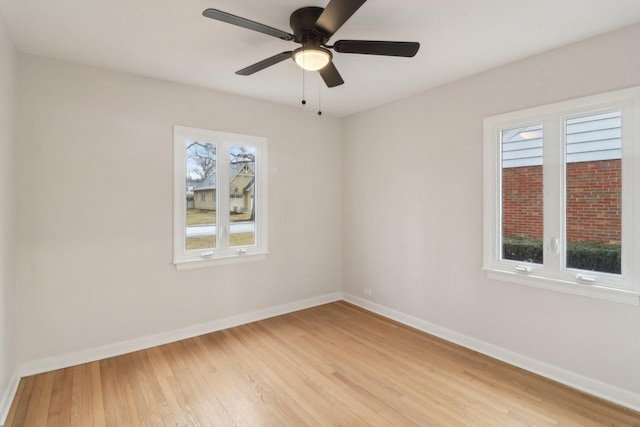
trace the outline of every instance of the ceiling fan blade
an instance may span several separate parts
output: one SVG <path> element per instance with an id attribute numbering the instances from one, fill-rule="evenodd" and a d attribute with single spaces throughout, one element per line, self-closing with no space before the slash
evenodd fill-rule
<path id="1" fill-rule="evenodd" d="M 332 36 L 367 0 L 331 0 L 326 7 L 316 22 L 315 27 L 328 37 Z"/>
<path id="2" fill-rule="evenodd" d="M 420 45 L 418 42 L 402 42 L 380 41 L 346 40 L 340 40 L 333 45 L 333 49 L 337 52 L 342 53 L 349 53 L 407 57 L 411 57 L 415 56 L 419 49 Z"/>
<path id="3" fill-rule="evenodd" d="M 238 71 L 235 74 L 246 76 L 253 74 L 266 68 L 276 64 L 290 58 L 293 52 L 288 50 L 287 52 L 283 52 L 261 61 Z"/>
<path id="4" fill-rule="evenodd" d="M 293 35 L 275 28 L 231 14 L 215 9 L 210 8 L 203 11 L 203 16 L 213 19 L 262 33 L 285 40 L 290 41 L 295 40 Z"/>
<path id="5" fill-rule="evenodd" d="M 326 66 L 318 70 L 322 78 L 328 87 L 330 88 L 344 84 L 344 81 L 341 76 L 337 69 L 333 63 L 334 62 L 329 62 Z"/>

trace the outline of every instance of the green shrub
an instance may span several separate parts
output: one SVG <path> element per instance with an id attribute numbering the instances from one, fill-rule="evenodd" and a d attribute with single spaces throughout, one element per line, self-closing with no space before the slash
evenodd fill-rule
<path id="1" fill-rule="evenodd" d="M 621 274 L 621 249 L 620 245 L 616 245 L 584 242 L 572 242 L 568 244 L 567 259 L 567 267 L 588 270 L 618 274 Z"/>
<path id="2" fill-rule="evenodd" d="M 541 239 L 536 239 L 516 237 L 505 237 L 503 240 L 503 259 L 523 261 L 534 263 L 542 264 L 543 260 L 543 247 Z"/>
<path id="3" fill-rule="evenodd" d="M 582 242 L 570 242 L 568 245 L 567 256 L 567 267 L 586 270 L 617 274 L 621 274 L 621 249 L 620 245 L 598 243 Z M 503 259 L 515 260 L 528 262 L 542 264 L 543 260 L 543 245 L 541 240 L 537 239 L 514 237 L 505 237 L 503 243 Z"/>

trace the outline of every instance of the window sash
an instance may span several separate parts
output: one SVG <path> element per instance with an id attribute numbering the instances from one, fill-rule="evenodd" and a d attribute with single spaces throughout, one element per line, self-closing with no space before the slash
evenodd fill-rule
<path id="1" fill-rule="evenodd" d="M 544 127 L 537 123 L 521 127 L 500 130 L 500 204 L 501 236 L 500 243 L 501 247 L 500 256 L 503 260 L 526 261 L 518 258 L 526 254 L 513 253 L 508 255 L 508 240 L 512 239 L 513 249 L 519 247 L 515 244 L 519 239 L 531 242 L 539 239 L 542 247 L 543 235 L 543 213 L 531 205 L 524 206 L 523 195 L 528 201 L 543 198 L 543 141 Z M 528 263 L 542 264 L 543 254 L 539 257 L 534 253 L 529 253 Z M 520 191 L 523 180 L 529 180 L 537 175 L 541 178 L 532 182 L 526 182 L 526 194 Z M 538 184 L 540 188 L 538 192 L 534 192 Z M 539 209 L 544 209 L 544 199 L 542 205 Z"/>
<path id="2" fill-rule="evenodd" d="M 621 273 L 609 273 L 598 271 L 587 270 L 569 266 L 568 249 L 571 242 L 569 238 L 569 224 L 570 220 L 568 195 L 570 186 L 569 169 L 577 170 L 582 165 L 594 165 L 593 161 L 611 162 L 616 160 L 620 161 L 621 179 L 621 185 L 625 186 L 624 171 L 622 167 L 622 151 L 621 146 L 622 140 L 626 138 L 623 120 L 626 115 L 621 110 L 600 112 L 596 114 L 577 114 L 563 120 L 563 137 L 562 141 L 563 147 L 563 170 L 562 207 L 563 217 L 562 228 L 564 247 L 562 253 L 562 266 L 566 270 L 589 278 L 595 274 L 614 280 L 624 274 L 625 267 L 623 262 L 620 263 Z M 583 126 L 581 136 L 584 141 L 586 133 L 604 125 L 616 127 L 616 131 L 619 135 L 614 144 L 608 142 L 604 145 L 601 141 L 585 143 L 582 150 L 587 151 L 585 147 L 606 149 L 597 153 L 587 154 L 581 157 L 576 157 L 572 146 L 575 135 L 574 131 L 576 127 Z M 619 230 L 622 248 L 626 244 L 621 224 Z M 584 228 L 582 232 L 583 236 L 593 233 L 595 229 Z M 624 199 L 621 187 L 620 192 L 621 203 L 626 203 L 630 200 Z M 600 117 L 596 122 L 587 120 Z M 583 125 L 588 121 L 589 125 Z M 621 220 L 621 216 L 615 215 Z M 597 133 L 602 134 L 598 129 Z"/>

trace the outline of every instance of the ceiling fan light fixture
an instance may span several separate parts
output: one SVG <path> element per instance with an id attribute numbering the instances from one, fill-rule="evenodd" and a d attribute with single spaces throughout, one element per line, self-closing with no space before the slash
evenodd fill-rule
<path id="1" fill-rule="evenodd" d="M 309 71 L 315 71 L 323 68 L 331 61 L 332 55 L 330 51 L 321 47 L 302 47 L 295 50 L 292 55 L 295 62 L 302 68 Z"/>

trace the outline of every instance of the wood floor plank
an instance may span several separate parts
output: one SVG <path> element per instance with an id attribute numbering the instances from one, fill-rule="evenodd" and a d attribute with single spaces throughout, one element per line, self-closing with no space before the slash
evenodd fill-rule
<path id="1" fill-rule="evenodd" d="M 133 373 L 131 380 L 132 385 L 136 398 L 138 413 L 138 418 L 142 425 L 162 425 L 162 419 L 160 415 L 160 410 L 152 389 L 152 382 L 149 378 L 145 369 L 145 362 L 149 360 L 145 358 L 146 354 L 143 350 L 129 355 L 132 361 Z"/>
<path id="2" fill-rule="evenodd" d="M 89 363 L 90 376 L 92 405 L 93 421 L 93 426 L 104 426 L 106 422 L 105 418 L 103 397 L 100 376 L 100 366 L 98 362 Z"/>
<path id="3" fill-rule="evenodd" d="M 105 423 L 108 425 L 117 425 L 125 421 L 123 413 L 125 406 L 121 403 L 124 403 L 124 396 L 121 388 L 119 384 L 118 360 L 126 358 L 127 354 L 118 358 L 110 358 L 100 361 L 101 384 L 103 389 L 103 402 L 105 413 Z"/>
<path id="4" fill-rule="evenodd" d="M 234 352 L 227 352 L 231 346 L 223 344 L 230 341 L 222 335 L 209 335 L 201 338 L 206 339 L 209 343 L 213 343 L 220 348 L 220 353 L 227 353 L 228 357 L 244 360 L 242 369 L 260 377 L 263 382 L 271 389 L 272 395 L 266 401 L 278 407 L 284 416 L 292 423 L 296 425 L 314 424 L 312 416 L 301 405 L 300 401 L 291 396 L 290 390 L 291 386 L 275 373 L 269 369 L 262 360 L 256 363 L 247 363 L 248 357 L 252 353 L 239 345 Z"/>
<path id="5" fill-rule="evenodd" d="M 400 324 L 344 302 L 337 302 L 153 348 L 21 379 L 5 426 L 213 426 L 281 425 L 312 426 L 350 425 L 393 426 L 640 426 L 640 414 L 593 397 Z"/>
<path id="6" fill-rule="evenodd" d="M 227 410 L 221 402 L 214 389 L 210 389 L 208 384 L 204 379 L 208 377 L 202 374 L 199 370 L 188 367 L 197 365 L 204 360 L 193 355 L 193 343 L 188 340 L 168 345 L 167 349 L 173 356 L 175 363 L 175 374 L 177 379 L 180 379 L 180 386 L 185 397 L 186 404 L 197 408 L 200 407 L 201 414 L 198 418 L 201 425 L 214 425 L 218 423 L 221 425 L 233 425 L 234 423 Z M 211 359 L 217 359 L 217 353 L 215 350 L 210 353 Z M 198 337 L 194 340 L 200 340 L 202 337 Z M 210 375 L 214 372 L 209 371 Z"/>

